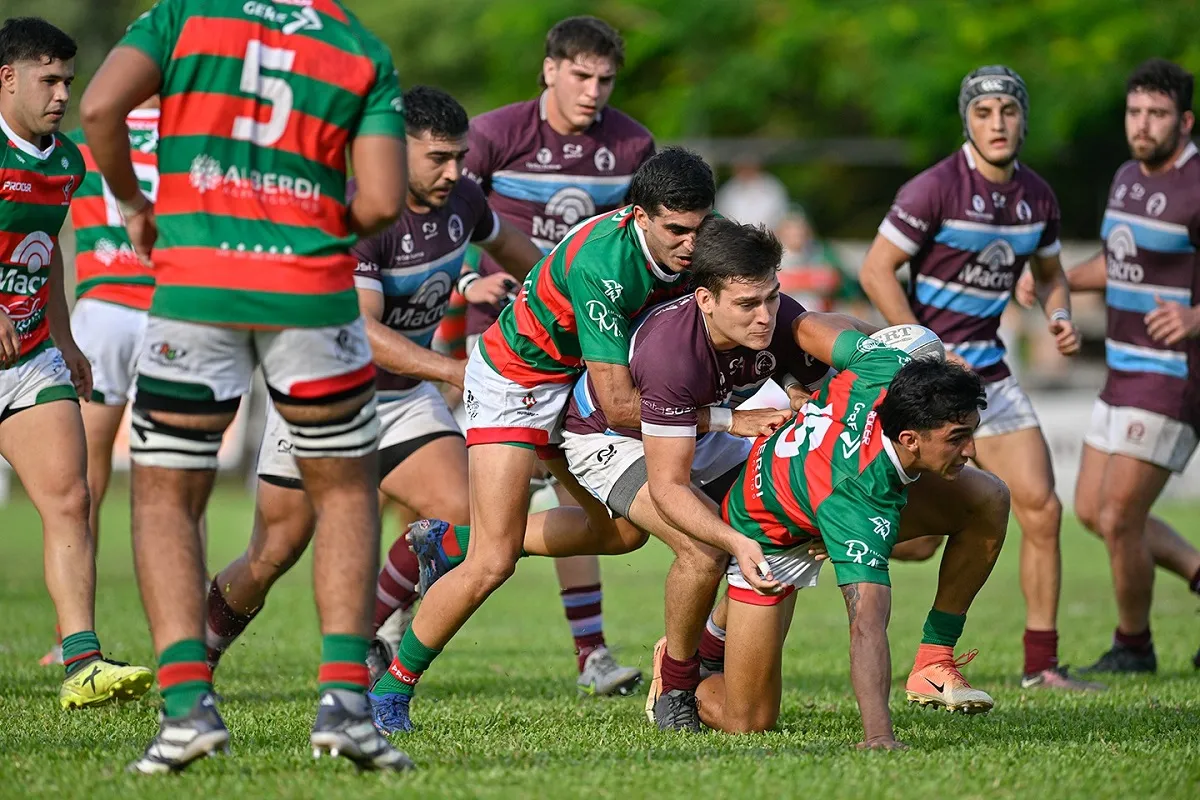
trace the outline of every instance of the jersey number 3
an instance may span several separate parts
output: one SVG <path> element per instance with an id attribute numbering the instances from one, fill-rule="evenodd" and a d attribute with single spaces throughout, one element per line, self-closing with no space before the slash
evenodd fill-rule
<path id="1" fill-rule="evenodd" d="M 282 72 L 292 72 L 296 51 L 267 46 L 258 40 L 251 40 L 247 42 L 240 84 L 241 90 L 271 103 L 271 115 L 267 122 L 258 122 L 254 117 L 240 116 L 235 118 L 231 135 L 235 140 L 248 141 L 261 147 L 271 147 L 281 139 L 286 129 L 293 106 L 293 90 L 284 78 L 261 75 L 261 71 L 265 69 Z"/>

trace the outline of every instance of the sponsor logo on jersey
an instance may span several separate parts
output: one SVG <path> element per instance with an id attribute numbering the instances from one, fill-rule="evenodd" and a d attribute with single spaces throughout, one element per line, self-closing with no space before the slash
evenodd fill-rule
<path id="1" fill-rule="evenodd" d="M 418 288 L 405 303 L 389 310 L 384 322 L 388 327 L 398 330 L 423 330 L 439 322 L 444 315 L 452 287 L 451 277 L 445 271 L 438 271 L 428 277 Z"/>
<path id="2" fill-rule="evenodd" d="M 603 279 L 604 295 L 615 303 L 619 300 L 623 292 L 623 285 L 616 281 L 609 279 Z"/>
<path id="3" fill-rule="evenodd" d="M 777 365 L 775 355 L 769 351 L 760 351 L 755 358 L 754 370 L 756 375 L 761 375 L 773 373 Z"/>
<path id="4" fill-rule="evenodd" d="M 53 240 L 46 232 L 36 231 L 27 235 L 15 246 L 9 258 L 5 259 L 8 263 L 26 266 L 29 272 L 33 273 L 50 263 L 54 248 Z"/>
<path id="5" fill-rule="evenodd" d="M 611 172 L 615 169 L 616 163 L 616 156 L 606 147 L 602 146 L 596 152 L 594 156 L 594 164 L 597 170 L 604 172 Z"/>
<path id="6" fill-rule="evenodd" d="M 1012 268 L 1016 262 L 1016 255 L 1009 243 L 1003 239 L 996 239 L 984 247 L 977 256 L 974 262 L 963 267 L 958 276 L 958 281 L 964 284 L 992 290 L 1007 290 L 1012 288 L 1015 278 Z"/>
<path id="7" fill-rule="evenodd" d="M 6 192 L 10 191 L 18 193 L 31 193 L 33 190 L 32 183 L 15 181 L 5 181 L 3 185 L 2 190 Z"/>
<path id="8" fill-rule="evenodd" d="M 535 157 L 539 164 L 544 166 L 550 164 L 553 159 L 553 154 L 549 148 L 543 147 L 538 150 L 538 151 Z"/>
<path id="9" fill-rule="evenodd" d="M 462 218 L 457 214 L 452 214 L 447 223 L 447 231 L 453 243 L 457 243 L 464 237 L 464 226 Z"/>
<path id="10" fill-rule="evenodd" d="M 1132 200 L 1137 201 L 1141 200 L 1145 194 L 1145 189 L 1139 182 L 1132 185 L 1130 192 L 1130 196 Z"/>
<path id="11" fill-rule="evenodd" d="M 438 232 L 438 226 L 436 222 L 426 222 L 422 224 L 422 231 L 425 241 L 434 238 Z"/>
<path id="12" fill-rule="evenodd" d="M 569 143 L 563 144 L 563 158 L 569 160 L 573 160 L 581 158 L 583 154 L 583 149 L 582 145 Z"/>
<path id="13" fill-rule="evenodd" d="M 294 204 L 304 208 L 316 209 L 321 197 L 321 185 L 304 178 L 283 173 L 263 172 L 234 165 L 224 168 L 220 161 L 206 154 L 199 154 L 192 161 L 189 171 L 189 182 L 200 194 L 220 190 L 228 196 L 245 199 L 253 199 L 268 205 L 283 204 Z"/>
<path id="14" fill-rule="evenodd" d="M 1110 230 L 1105 243 L 1108 256 L 1106 260 L 1107 278 L 1134 283 L 1142 283 L 1144 276 L 1144 268 L 1133 260 L 1137 256 L 1138 251 L 1132 228 L 1126 224 L 1118 224 Z"/>
<path id="15" fill-rule="evenodd" d="M 165 340 L 156 342 L 150 345 L 149 352 L 150 359 L 161 366 L 179 369 L 187 368 L 181 362 L 188 352 L 185 348 L 175 346 Z"/>
<path id="16" fill-rule="evenodd" d="M 1146 210 L 1148 214 L 1154 217 L 1159 217 L 1165 210 L 1167 206 L 1167 199 L 1164 193 L 1160 192 L 1156 192 L 1147 199 L 1146 206 Z"/>
<path id="17" fill-rule="evenodd" d="M 897 217 L 910 226 L 923 232 L 927 232 L 929 228 L 929 223 L 912 214 L 897 204 L 893 204 L 891 208 L 896 213 Z"/>
<path id="18" fill-rule="evenodd" d="M 1032 211 L 1028 202 L 1023 199 L 1018 202 L 1016 209 L 1018 220 L 1022 222 L 1029 222 L 1032 217 Z"/>
<path id="19" fill-rule="evenodd" d="M 885 540 L 890 536 L 892 524 L 891 521 L 882 517 L 876 516 L 869 518 L 868 521 L 873 523 L 875 533 Z"/>
<path id="20" fill-rule="evenodd" d="M 579 222 L 594 215 L 596 211 L 594 200 L 589 193 L 578 187 L 568 186 L 560 189 L 551 196 L 544 209 L 545 216 L 534 216 L 532 223 L 532 236 L 554 242 L 560 241 Z M 562 220 L 557 222 L 556 217 Z"/>
<path id="21" fill-rule="evenodd" d="M 611 334 L 618 338 L 623 338 L 623 334 L 619 328 L 619 324 L 614 315 L 610 316 L 611 308 L 599 300 L 590 300 L 586 305 L 588 316 L 602 332 Z"/>

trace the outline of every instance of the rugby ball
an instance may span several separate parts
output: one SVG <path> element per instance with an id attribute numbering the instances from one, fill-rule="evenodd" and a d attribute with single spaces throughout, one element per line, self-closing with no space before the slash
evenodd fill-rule
<path id="1" fill-rule="evenodd" d="M 888 327 L 874 333 L 871 338 L 888 347 L 901 350 L 915 358 L 927 358 L 945 361 L 946 350 L 940 338 L 931 330 L 923 326 L 914 324 L 903 324 Z"/>

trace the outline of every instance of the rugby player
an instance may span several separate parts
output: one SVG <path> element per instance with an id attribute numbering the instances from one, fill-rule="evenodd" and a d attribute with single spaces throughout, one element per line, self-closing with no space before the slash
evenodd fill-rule
<path id="1" fill-rule="evenodd" d="M 88 86 L 81 108 L 84 133 L 140 259 L 155 268 L 155 286 L 138 371 L 132 443 L 132 520 L 136 572 L 156 651 L 164 706 L 158 733 L 130 769 L 145 773 L 176 771 L 228 743 L 229 733 L 217 710 L 205 648 L 205 574 L 198 525 L 214 481 L 220 440 L 260 363 L 275 407 L 286 422 L 300 474 L 317 520 L 313 584 L 323 633 L 318 713 L 310 738 L 314 751 L 344 756 L 363 769 L 400 770 L 413 765 L 369 724 L 366 656 L 379 547 L 376 446 L 378 433 L 371 348 L 354 290 L 353 237 L 381 230 L 401 213 L 406 181 L 402 97 L 389 52 L 337 0 L 289 7 L 229 0 L 163 0 L 135 21 Z M 142 192 L 130 157 L 126 119 L 129 112 L 156 93 L 163 98 L 159 134 L 160 193 L 154 203 Z M 346 152 L 359 168 L 357 193 L 346 203 Z"/>
<path id="2" fill-rule="evenodd" d="M 494 213 L 476 183 L 459 178 L 467 149 L 468 114 L 448 93 L 418 85 L 404 93 L 408 173 L 406 209 L 387 230 L 359 242 L 352 251 L 358 261 L 355 284 L 377 368 L 381 427 L 379 446 L 381 493 L 420 514 L 466 525 L 469 521 L 466 448 L 459 428 L 432 380 L 462 387 L 465 361 L 448 358 L 428 348 L 462 268 L 468 243 L 478 243 L 521 280 L 542 255 L 526 236 Z M 259 476 L 254 529 L 247 551 L 213 578 L 208 597 L 207 646 L 212 667 L 261 608 L 271 586 L 300 557 L 313 535 L 316 521 L 293 453 L 295 444 L 279 414 L 270 409 L 256 468 Z M 416 560 L 408 544 L 401 538 L 391 550 L 376 591 L 373 632 L 397 609 L 415 603 Z M 378 674 L 387 668 L 393 656 L 385 642 L 374 640 L 369 663 Z M 483 302 L 489 300 L 478 280 L 464 289 L 467 296 Z"/>
<path id="3" fill-rule="evenodd" d="M 1200 415 L 1200 226 L 1200 157 L 1192 141 L 1194 77 L 1176 64 L 1154 58 L 1140 65 L 1127 80 L 1125 130 L 1132 157 L 1113 177 L 1101 233 L 1106 245 L 1097 255 L 1067 272 L 1074 291 L 1105 291 L 1107 310 L 1106 356 L 1108 372 L 1085 439 L 1075 498 L 1075 511 L 1085 526 L 1104 540 L 1109 553 L 1119 614 L 1111 648 L 1087 670 L 1096 673 L 1156 672 L 1157 665 L 1149 624 L 1155 564 L 1180 576 L 1200 595 L 1200 552 L 1151 510 L 1171 474 L 1182 472 L 1196 449 Z M 1030 282 L 1023 279 L 1019 297 L 1029 302 Z M 1200 670 L 1200 651 L 1192 662 Z"/>
<path id="4" fill-rule="evenodd" d="M 992 697 L 970 686 L 959 670 L 975 653 L 957 659 L 952 655 L 972 601 L 990 573 L 1004 541 L 1009 505 L 1007 491 L 998 478 L 965 465 L 974 455 L 973 433 L 987 402 L 980 376 L 960 366 L 933 358 L 914 359 L 856 331 L 848 321 L 827 315 L 805 314 L 794 323 L 795 341 L 806 353 L 831 363 L 839 372 L 786 427 L 756 442 L 747 465 L 722 505 L 728 524 L 761 545 L 771 571 L 785 588 L 770 598 L 749 591 L 731 562 L 725 671 L 704 680 L 698 691 L 700 714 L 708 726 L 733 733 L 773 728 L 780 709 L 782 648 L 795 606 L 795 588 L 815 586 L 821 562 L 809 549 L 812 537 L 820 537 L 845 598 L 850 627 L 851 677 L 864 725 L 862 748 L 898 749 L 887 708 L 892 666 L 887 630 L 892 600 L 887 562 L 898 539 L 930 534 L 949 534 L 936 595 L 906 687 L 908 700 L 971 713 L 985 713 L 993 707 Z"/>
<path id="5" fill-rule="evenodd" d="M 1080 343 L 1071 319 L 1069 292 L 1059 258 L 1059 207 L 1051 188 L 1016 158 L 1027 131 L 1029 98 L 1023 80 L 1006 66 L 986 66 L 969 73 L 961 83 L 958 106 L 966 141 L 960 150 L 902 186 L 862 265 L 861 282 L 869 298 L 892 325 L 917 322 L 930 328 L 945 341 L 949 358 L 976 370 L 986 385 L 988 403 L 976 433 L 975 463 L 1003 479 L 1011 491 L 1013 511 L 1022 529 L 1020 575 L 1026 606 L 1022 686 L 1074 690 L 1100 689 L 1099 685 L 1073 678 L 1058 662 L 1057 612 L 1061 588 L 1060 524 L 1062 507 L 1055 492 L 1049 452 L 1032 405 L 1005 362 L 1005 347 L 998 337 L 999 319 L 1024 265 L 1028 262 L 1059 353 L 1075 355 Z M 896 557 L 930 557 L 940 540 L 930 540 L 898 549 Z M 895 274 L 907 262 L 913 275 L 907 297 Z"/>
<path id="6" fill-rule="evenodd" d="M 4 138 L 0 154 L 0 455 L 10 463 L 42 519 L 46 585 L 55 607 L 66 677 L 58 694 L 62 708 L 86 707 L 143 696 L 153 682 L 150 670 L 104 659 L 95 629 L 95 538 L 90 528 L 85 435 L 77 398 L 89 399 L 92 385 L 90 365 L 72 335 L 64 288 L 63 257 L 57 241 L 72 196 L 84 179 L 85 165 L 78 148 L 58 131 L 69 100 L 77 45 L 68 35 L 39 17 L 8 18 L 0 29 L 0 129 Z"/>
<path id="7" fill-rule="evenodd" d="M 547 447 L 586 358 L 595 400 L 614 426 L 638 427 L 639 403 L 627 363 L 631 321 L 643 309 L 685 291 L 684 271 L 690 267 L 697 229 L 711 212 L 714 189 L 711 169 L 698 156 L 679 148 L 668 148 L 651 157 L 635 174 L 629 191 L 630 206 L 583 222 L 532 270 L 516 302 L 505 309 L 468 358 L 465 386 L 473 542 L 462 565 L 430 588 L 402 641 L 395 661 L 373 689 L 377 723 L 390 730 L 410 730 L 409 705 L 416 683 L 457 629 L 514 570 L 527 527 L 527 485 L 541 453 L 553 475 L 570 487 L 569 471 L 560 451 Z M 604 528 L 615 524 L 590 496 L 575 487 L 589 525 Z"/>
<path id="8" fill-rule="evenodd" d="M 540 77 L 541 96 L 483 113 L 472 120 L 466 172 L 483 186 L 498 213 L 530 236 L 546 254 L 579 222 L 624 205 L 633 173 L 654 151 L 653 137 L 645 127 L 608 103 L 624 60 L 624 43 L 618 32 L 602 20 L 587 15 L 560 20 L 547 34 Z M 599 560 L 591 556 L 555 560 L 564 608 L 574 640 L 581 689 L 598 695 L 628 691 L 641 678 L 638 669 L 619 666 L 604 643 L 602 618 L 602 592 Z M 467 312 L 467 335 L 481 335 L 498 317 L 499 305 L 475 304 Z M 502 286 L 509 278 L 495 261 L 484 256 L 477 263 L 482 279 Z M 560 504 L 574 502 L 562 486 L 555 487 Z"/>

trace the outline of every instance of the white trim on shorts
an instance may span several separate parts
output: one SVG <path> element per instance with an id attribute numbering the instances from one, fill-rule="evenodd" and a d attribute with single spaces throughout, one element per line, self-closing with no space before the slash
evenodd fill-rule
<path id="1" fill-rule="evenodd" d="M 1197 431 L 1190 425 L 1158 413 L 1134 407 L 1125 406 L 1113 407 L 1098 398 L 1093 407 L 1090 425 L 1084 440 L 1086 444 L 1103 453 L 1125 455 L 1178 473 L 1183 472 L 1195 451 L 1198 443 Z"/>

